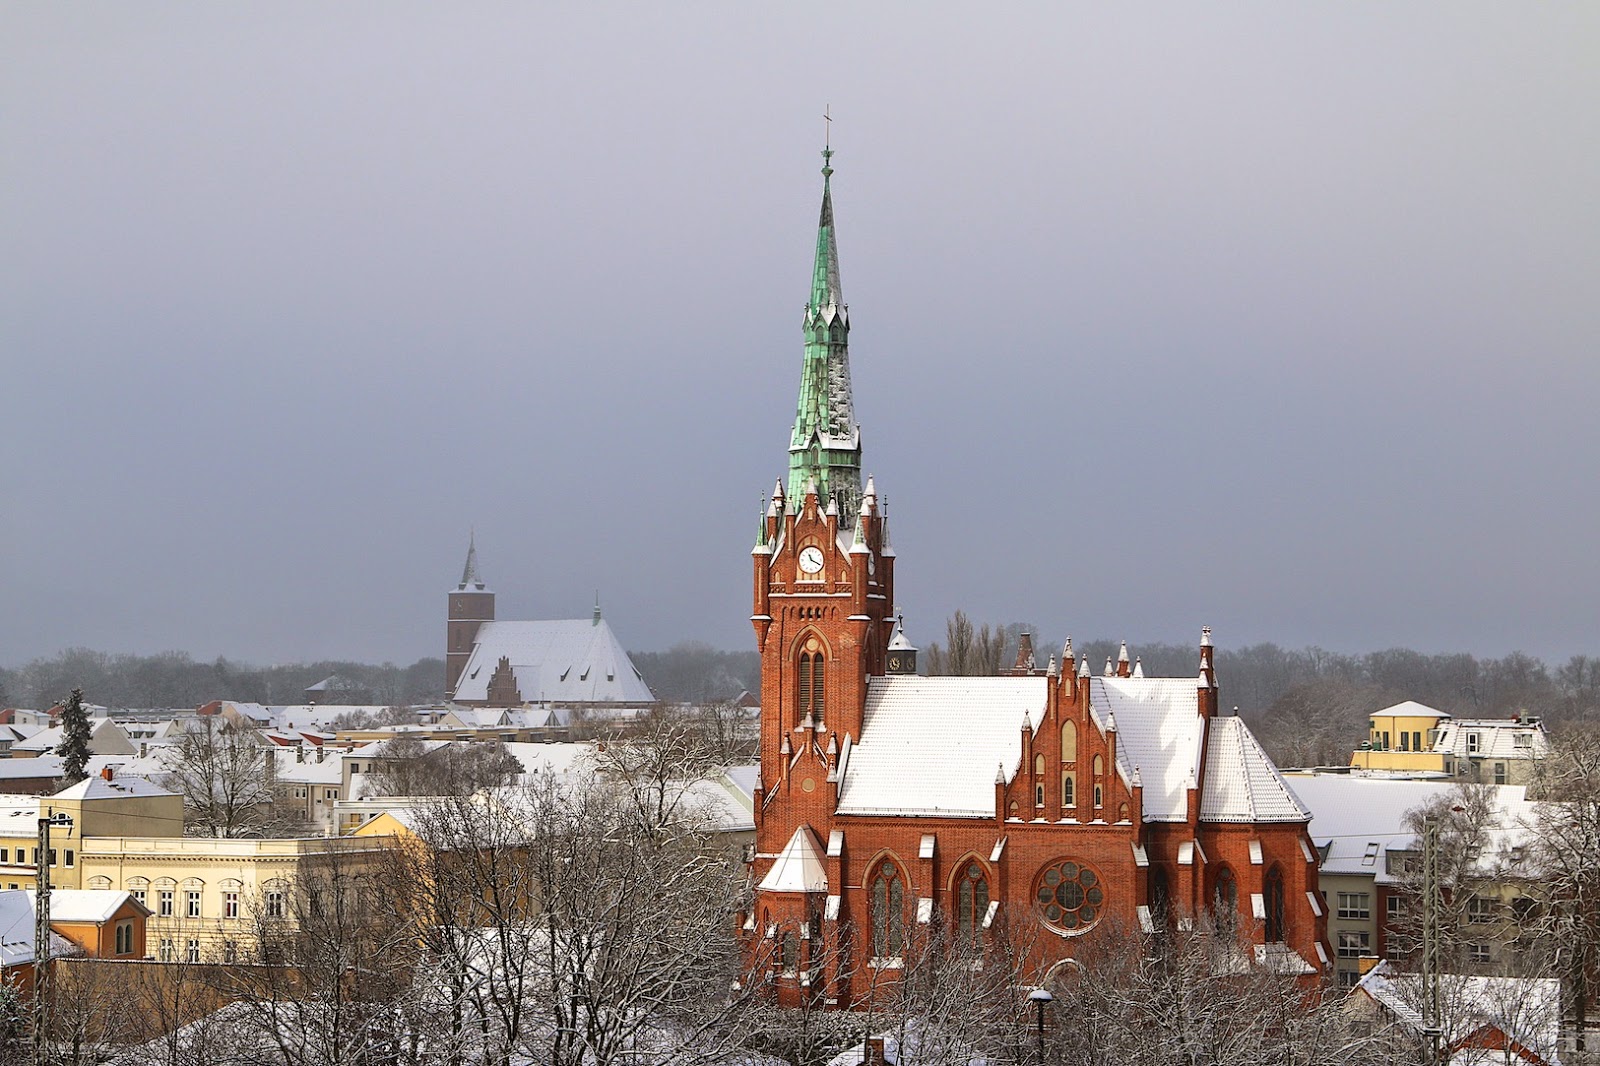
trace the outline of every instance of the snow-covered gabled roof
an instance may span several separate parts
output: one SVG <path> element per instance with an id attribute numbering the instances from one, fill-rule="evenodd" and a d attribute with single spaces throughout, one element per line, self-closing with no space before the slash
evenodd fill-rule
<path id="1" fill-rule="evenodd" d="M 1371 713 L 1373 717 L 1388 716 L 1427 718 L 1448 719 L 1452 717 L 1447 713 L 1414 701 L 1405 701 Z"/>
<path id="2" fill-rule="evenodd" d="M 1187 791 L 1190 781 L 1198 778 L 1200 750 L 1204 731 L 1204 719 L 1200 716 L 1196 683 L 1190 678 L 1124 678 L 1114 677 L 1089 677 L 1091 712 L 1097 713 L 1102 722 L 1114 715 L 1117 728 L 1117 762 L 1131 781 L 1132 771 L 1138 771 L 1143 787 L 1143 819 L 1147 821 L 1184 821 L 1187 817 Z"/>
<path id="3" fill-rule="evenodd" d="M 1242 720 L 1237 717 L 1217 717 L 1209 721 L 1205 770 L 1200 809 L 1200 820 L 1208 822 L 1309 822 L 1312 813 L 1303 805 Z"/>
<path id="4" fill-rule="evenodd" d="M 17 890 L 0 890 L 0 966 L 15 966 L 33 962 L 35 958 L 35 911 L 31 891 Z M 58 934 L 51 932 L 51 956 L 67 954 L 75 950 L 75 946 Z"/>
<path id="5" fill-rule="evenodd" d="M 775 892 L 825 892 L 827 888 L 826 870 L 815 835 L 808 825 L 803 824 L 798 827 L 776 859 L 759 886 L 761 890 Z"/>
<path id="6" fill-rule="evenodd" d="M 1014 773 L 1020 757 L 1020 727 L 1030 714 L 1035 722 L 1042 720 L 1047 697 L 1046 677 L 904 676 L 870 677 L 861 737 L 852 745 L 844 773 L 838 812 L 845 814 L 926 815 L 993 818 L 995 811 L 995 767 L 1001 764 L 1007 776 Z"/>
<path id="7" fill-rule="evenodd" d="M 527 702 L 549 701 L 567 703 L 615 702 L 626 703 L 651 703 L 655 698 L 604 619 L 573 619 L 569 620 L 487 622 L 479 628 L 472 654 L 464 668 L 453 697 L 458 701 L 473 702 L 487 700 L 488 686 L 501 658 L 509 660 L 522 699 Z"/>

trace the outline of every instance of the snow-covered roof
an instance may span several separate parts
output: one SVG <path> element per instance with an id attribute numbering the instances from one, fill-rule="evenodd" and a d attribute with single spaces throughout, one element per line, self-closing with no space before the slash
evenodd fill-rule
<path id="1" fill-rule="evenodd" d="M 113 889 L 68 889 L 52 888 L 49 900 L 50 919 L 54 922 L 83 922 L 99 924 L 108 920 L 132 897 L 128 891 Z M 31 911 L 34 904 L 35 892 L 25 889 Z"/>
<path id="2" fill-rule="evenodd" d="M 1405 826 L 1406 813 L 1453 792 L 1455 784 L 1447 779 L 1413 780 L 1348 773 L 1292 774 L 1292 789 L 1314 816 L 1308 833 L 1325 856 L 1320 867 L 1329 874 L 1364 874 L 1374 876 L 1379 883 L 1390 883 L 1387 851 L 1416 851 L 1415 836 Z M 1532 822 L 1535 804 L 1527 800 L 1524 786 L 1475 786 L 1489 789 L 1496 809 L 1493 838 L 1497 848 L 1515 848 L 1524 843 L 1527 825 Z M 1496 856 L 1486 852 L 1484 862 L 1493 862 Z"/>
<path id="3" fill-rule="evenodd" d="M 1445 1046 L 1453 1053 L 1459 1049 L 1467 1054 L 1451 1057 L 1450 1062 L 1482 1062 L 1485 1048 L 1461 1046 L 1478 1042 L 1470 1039 L 1484 1027 L 1491 1025 L 1547 1063 L 1560 1063 L 1559 1039 L 1562 1014 L 1560 979 L 1447 974 L 1441 978 Z M 1350 994 L 1368 996 L 1402 1025 L 1420 1035 L 1425 1024 L 1423 977 L 1417 973 L 1398 974 L 1389 961 L 1382 961 L 1364 976 Z"/>
<path id="4" fill-rule="evenodd" d="M 54 799 L 83 800 L 97 800 L 175 795 L 143 778 L 134 776 L 116 777 L 109 781 L 98 775 L 93 775 L 54 794 Z"/>
<path id="5" fill-rule="evenodd" d="M 1205 775 L 1200 807 L 1200 820 L 1210 822 L 1307 822 L 1312 814 L 1302 803 L 1242 720 L 1237 717 L 1219 717 L 1211 719 L 1208 729 Z"/>
<path id="6" fill-rule="evenodd" d="M 1114 677 L 1090 677 L 1090 709 L 1104 722 L 1107 715 L 1114 715 L 1117 731 L 1117 761 L 1131 781 L 1132 771 L 1138 771 L 1143 788 L 1143 818 L 1147 821 L 1184 821 L 1187 817 L 1187 789 L 1199 776 L 1200 749 L 1206 726 L 1199 712 L 1197 682 L 1190 678 L 1129 678 Z"/>
<path id="7" fill-rule="evenodd" d="M 9 780 L 59 777 L 62 771 L 63 761 L 61 757 L 53 754 L 45 754 L 33 757 L 0 759 L 0 780 Z"/>
<path id="8" fill-rule="evenodd" d="M 1415 701 L 1405 701 L 1371 713 L 1373 717 L 1387 716 L 1408 717 L 1428 717 L 1442 719 L 1450 719 L 1449 714 Z"/>
<path id="9" fill-rule="evenodd" d="M 487 622 L 479 628 L 472 654 L 466 663 L 453 697 L 458 701 L 475 702 L 487 699 L 488 684 L 502 657 L 509 660 L 522 700 L 579 703 L 598 702 L 651 703 L 655 698 L 604 619 L 574 619 L 568 620 Z"/>
<path id="10" fill-rule="evenodd" d="M 1501 719 L 1457 719 L 1441 723 L 1433 751 L 1451 753 L 1459 758 L 1504 759 L 1528 759 L 1541 758 L 1549 753 L 1548 737 L 1540 724 Z M 1468 740 L 1470 736 L 1477 736 L 1476 742 Z"/>
<path id="11" fill-rule="evenodd" d="M 1047 698 L 1046 677 L 922 677 L 907 675 L 869 678 L 861 738 L 856 738 L 846 763 L 838 810 L 842 814 L 930 815 L 994 817 L 996 768 L 1000 766 L 1008 779 L 1015 773 L 1020 755 L 1020 728 L 1027 717 L 1041 721 Z"/>
<path id="12" fill-rule="evenodd" d="M 0 891 L 0 965 L 9 967 L 33 962 L 35 957 L 35 913 L 31 891 L 15 890 Z M 65 954 L 75 949 L 73 944 L 52 932 L 50 950 L 51 956 Z M 52 903 L 56 895 L 52 891 Z"/>
<path id="13" fill-rule="evenodd" d="M 760 890 L 775 892 L 824 892 L 827 888 L 827 876 L 815 835 L 808 825 L 803 824 L 798 827 L 776 859 L 759 886 Z"/>

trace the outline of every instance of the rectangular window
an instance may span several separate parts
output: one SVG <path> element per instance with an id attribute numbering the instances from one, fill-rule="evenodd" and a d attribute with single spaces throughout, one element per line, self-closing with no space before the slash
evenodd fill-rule
<path id="1" fill-rule="evenodd" d="M 1400 731 L 1400 751 L 1405 752 L 1410 751 L 1410 734 L 1404 731 Z"/>
<path id="2" fill-rule="evenodd" d="M 238 944 L 236 940 L 229 939 L 224 942 L 223 955 L 223 961 L 230 964 L 236 962 L 238 957 Z"/>
<path id="3" fill-rule="evenodd" d="M 1368 893 L 1341 892 L 1337 894 L 1338 904 L 1338 917 L 1342 919 L 1365 919 L 1370 918 L 1370 897 Z"/>
<path id="4" fill-rule="evenodd" d="M 235 891 L 229 891 L 224 894 L 224 917 L 228 919 L 237 919 L 239 916 L 239 893 Z"/>
<path id="5" fill-rule="evenodd" d="M 1362 860 L 1362 864 L 1366 866 L 1374 866 L 1380 847 L 1379 843 L 1375 842 L 1369 842 L 1366 847 Z"/>
<path id="6" fill-rule="evenodd" d="M 1469 754 L 1474 754 L 1479 752 L 1480 748 L 1480 735 L 1476 733 L 1468 733 L 1467 738 L 1467 750 Z"/>
<path id="7" fill-rule="evenodd" d="M 161 889 L 158 896 L 158 916 L 163 917 L 171 917 L 174 913 L 174 891 L 169 889 Z"/>
<path id="8" fill-rule="evenodd" d="M 197 918 L 201 917 L 201 893 L 198 891 L 191 890 L 185 892 L 186 900 L 185 916 L 189 918 Z"/>
<path id="9" fill-rule="evenodd" d="M 1487 942 L 1474 942 L 1469 945 L 1469 959 L 1476 964 L 1485 964 L 1490 962 L 1492 958 L 1490 946 Z"/>
<path id="10" fill-rule="evenodd" d="M 1415 731 L 1413 734 L 1413 744 L 1414 750 L 1420 752 L 1424 750 L 1422 742 L 1422 735 L 1421 731 Z"/>
<path id="11" fill-rule="evenodd" d="M 283 892 L 276 890 L 270 890 L 265 895 L 265 910 L 267 918 L 282 918 L 284 914 L 284 905 Z"/>
<path id="12" fill-rule="evenodd" d="M 10 864 L 10 847 L 0 847 L 0 864 Z"/>
<path id="13" fill-rule="evenodd" d="M 174 955 L 174 943 L 172 939 L 168 938 L 163 938 L 160 942 L 158 957 L 160 961 L 167 962 L 173 961 Z"/>
<path id="14" fill-rule="evenodd" d="M 1474 895 L 1467 899 L 1467 912 L 1469 921 L 1480 923 L 1490 922 L 1495 918 L 1498 907 L 1498 901 L 1493 898 Z"/>
<path id="15" fill-rule="evenodd" d="M 1384 750 L 1389 750 L 1391 746 L 1390 738 L 1390 734 L 1388 731 L 1384 731 L 1382 735 L 1383 739 L 1382 744 Z"/>
<path id="16" fill-rule="evenodd" d="M 1338 935 L 1337 954 L 1339 958 L 1357 958 L 1369 953 L 1370 941 L 1370 934 L 1366 931 L 1340 931 Z"/>
<path id="17" fill-rule="evenodd" d="M 306 798 L 306 789 L 303 787 L 297 787 L 294 792 L 295 798 L 300 799 Z"/>
<path id="18" fill-rule="evenodd" d="M 147 893 L 145 889 L 141 888 L 131 890 L 132 897 L 142 906 L 147 906 L 147 902 L 146 897 Z"/>
<path id="19" fill-rule="evenodd" d="M 1496 762 L 1494 765 L 1494 783 L 1498 785 L 1503 785 L 1507 783 L 1507 764 L 1504 762 Z"/>
<path id="20" fill-rule="evenodd" d="M 1532 733 L 1518 733 L 1514 735 L 1514 747 L 1518 749 L 1528 749 L 1532 747 Z"/>
<path id="21" fill-rule="evenodd" d="M 325 790 L 325 800 L 330 801 L 335 801 L 338 797 L 338 790 L 330 788 Z"/>
<path id="22" fill-rule="evenodd" d="M 1347 989 L 1354 988 L 1359 982 L 1361 978 L 1361 973 L 1357 970 L 1342 969 L 1337 972 L 1338 980 L 1338 986 L 1343 989 Z"/>
<path id="23" fill-rule="evenodd" d="M 75 849 L 65 849 L 64 853 L 65 857 L 65 866 L 72 869 L 75 865 Z"/>
<path id="24" fill-rule="evenodd" d="M 56 866 L 58 862 L 58 856 L 56 848 L 48 848 L 48 865 L 52 867 Z"/>
<path id="25" fill-rule="evenodd" d="M 187 962 L 192 963 L 198 963 L 200 960 L 200 941 L 197 939 L 189 939 L 186 943 L 186 948 L 185 957 Z"/>

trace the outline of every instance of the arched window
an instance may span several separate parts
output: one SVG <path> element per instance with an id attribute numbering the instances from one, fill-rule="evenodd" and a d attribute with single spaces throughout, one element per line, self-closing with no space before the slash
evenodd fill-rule
<path id="1" fill-rule="evenodd" d="M 1220 934 L 1231 936 L 1237 923 L 1238 907 L 1238 888 L 1236 879 L 1229 867 L 1221 866 L 1214 877 L 1212 897 L 1213 919 Z"/>
<path id="2" fill-rule="evenodd" d="M 1097 809 L 1103 807 L 1103 790 L 1101 785 L 1097 782 L 1093 787 L 1093 806 Z"/>
<path id="3" fill-rule="evenodd" d="M 1045 771 L 1045 758 L 1043 754 L 1036 754 L 1034 762 L 1034 771 L 1036 775 L 1042 776 Z"/>
<path id="4" fill-rule="evenodd" d="M 802 719 L 808 716 L 820 722 L 824 717 L 826 685 L 825 657 L 823 644 L 816 636 L 810 636 L 805 642 L 797 663 L 797 715 Z"/>
<path id="5" fill-rule="evenodd" d="M 1038 808 L 1043 808 L 1045 803 L 1045 790 L 1042 782 L 1035 785 L 1035 806 Z"/>
<path id="6" fill-rule="evenodd" d="M 957 873 L 956 898 L 957 924 L 961 945 L 975 945 L 980 936 L 990 903 L 990 888 L 983 866 L 975 860 L 970 859 L 963 863 Z"/>
<path id="7" fill-rule="evenodd" d="M 1071 772 L 1062 772 L 1062 807 L 1070 808 L 1076 806 L 1075 787 L 1075 775 Z"/>
<path id="8" fill-rule="evenodd" d="M 1275 865 L 1268 872 L 1265 882 L 1265 941 L 1270 942 L 1282 942 L 1285 938 L 1286 924 L 1285 887 L 1281 869 Z"/>
<path id="9" fill-rule="evenodd" d="M 1071 763 L 1076 760 L 1077 748 L 1076 728 L 1074 723 L 1068 722 L 1062 725 L 1061 758 L 1062 763 Z"/>
<path id="10" fill-rule="evenodd" d="M 1103 761 L 1101 756 L 1097 754 L 1094 756 L 1092 764 L 1093 769 L 1093 773 L 1096 777 L 1103 775 Z"/>
<path id="11" fill-rule="evenodd" d="M 905 892 L 903 879 L 897 866 L 891 861 L 885 860 L 878 866 L 869 882 L 869 893 L 873 956 L 881 958 L 898 957 L 902 951 L 904 935 L 904 906 Z"/>

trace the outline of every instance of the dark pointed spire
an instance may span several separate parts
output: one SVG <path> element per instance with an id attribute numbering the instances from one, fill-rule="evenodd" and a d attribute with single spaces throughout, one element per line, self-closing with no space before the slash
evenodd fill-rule
<path id="1" fill-rule="evenodd" d="M 482 590 L 486 587 L 479 574 L 475 546 L 475 529 L 469 533 L 469 546 L 459 590 Z"/>

